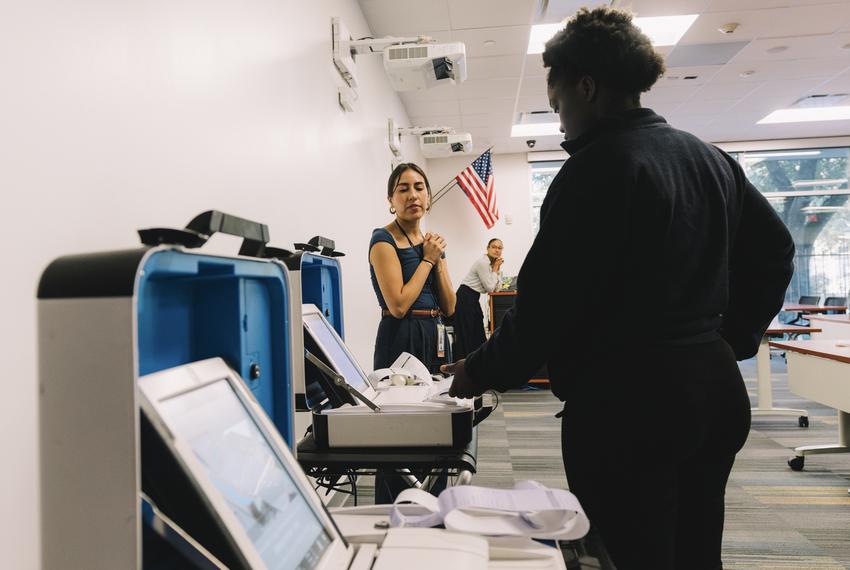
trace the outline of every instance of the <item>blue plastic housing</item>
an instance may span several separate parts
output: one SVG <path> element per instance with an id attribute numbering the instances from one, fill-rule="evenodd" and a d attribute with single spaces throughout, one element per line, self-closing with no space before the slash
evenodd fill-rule
<path id="1" fill-rule="evenodd" d="M 285 269 L 281 264 L 267 261 L 199 255 L 178 250 L 164 250 L 151 253 L 144 264 L 136 293 L 138 334 L 139 374 L 144 375 L 210 357 L 220 356 L 242 377 L 287 443 L 292 445 L 292 390 L 288 290 Z"/>
<path id="2" fill-rule="evenodd" d="M 306 304 L 312 304 L 320 308 L 325 316 L 340 336 L 344 340 L 344 323 L 343 316 L 341 272 L 339 263 L 336 259 L 304 252 L 301 258 L 301 270 L 302 302 Z"/>

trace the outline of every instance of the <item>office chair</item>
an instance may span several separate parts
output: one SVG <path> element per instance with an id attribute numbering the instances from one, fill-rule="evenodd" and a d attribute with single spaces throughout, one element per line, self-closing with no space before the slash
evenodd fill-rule
<path id="1" fill-rule="evenodd" d="M 812 295 L 801 295 L 798 299 L 797 304 L 804 305 L 819 305 L 821 297 Z M 794 318 L 786 323 L 788 324 L 805 326 L 809 324 L 807 320 L 802 317 L 802 312 L 798 312 Z"/>
<path id="2" fill-rule="evenodd" d="M 831 297 L 826 297 L 824 301 L 824 306 L 846 306 L 846 297 L 842 296 L 833 296 Z M 825 314 L 843 314 L 845 311 L 830 311 Z"/>

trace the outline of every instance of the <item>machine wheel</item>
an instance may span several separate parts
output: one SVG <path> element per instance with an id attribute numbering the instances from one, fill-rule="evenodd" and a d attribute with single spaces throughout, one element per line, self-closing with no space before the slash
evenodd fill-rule
<path id="1" fill-rule="evenodd" d="M 809 420 L 808 416 L 800 416 L 798 419 L 798 423 L 799 427 L 804 428 L 808 428 L 809 426 Z"/>
<path id="2" fill-rule="evenodd" d="M 804 460 L 805 460 L 804 456 L 794 456 L 788 460 L 788 464 L 790 468 L 794 471 L 802 471 L 804 468 Z"/>

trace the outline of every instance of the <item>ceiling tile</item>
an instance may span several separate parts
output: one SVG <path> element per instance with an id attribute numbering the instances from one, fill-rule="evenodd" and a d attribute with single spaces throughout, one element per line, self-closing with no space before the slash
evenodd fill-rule
<path id="1" fill-rule="evenodd" d="M 433 126 L 444 127 L 451 127 L 457 130 L 461 130 L 463 127 L 462 120 L 460 115 L 437 115 L 433 116 L 410 116 L 411 126 L 420 127 L 429 127 Z"/>
<path id="2" fill-rule="evenodd" d="M 565 19 L 572 16 L 579 8 L 586 7 L 590 8 L 609 5 L 611 3 L 603 0 L 549 0 L 545 14 L 535 13 L 535 23 L 560 23 Z"/>
<path id="3" fill-rule="evenodd" d="M 520 93 L 520 97 L 547 97 L 547 82 L 544 77 L 536 76 L 532 76 L 530 77 L 524 77 L 521 84 Z"/>
<path id="4" fill-rule="evenodd" d="M 685 101 L 691 98 L 700 88 L 699 86 L 683 86 L 679 87 L 655 87 L 650 91 L 642 95 L 642 98 L 647 104 Z"/>
<path id="5" fill-rule="evenodd" d="M 530 25 L 490 28 L 458 30 L 452 32 L 453 41 L 457 41 L 465 43 L 467 57 L 479 57 L 505 55 L 526 54 L 530 32 Z M 484 41 L 493 41 L 495 45 L 484 45 Z"/>
<path id="6" fill-rule="evenodd" d="M 543 63 L 542 54 L 527 54 L 525 57 L 524 77 L 535 76 L 546 76 L 548 72 L 547 68 L 544 67 Z"/>
<path id="7" fill-rule="evenodd" d="M 679 45 L 725 42 L 734 42 L 759 38 L 829 34 L 839 29 L 842 24 L 850 21 L 850 2 L 819 5 L 786 7 L 760 10 L 737 10 L 733 11 L 701 14 L 681 40 Z M 732 34 L 724 34 L 718 31 L 719 26 L 732 22 L 739 23 L 739 28 Z"/>
<path id="8" fill-rule="evenodd" d="M 461 114 L 458 100 L 448 100 L 444 101 L 423 99 L 404 103 L 404 106 L 409 116 L 430 116 L 457 115 Z"/>
<path id="9" fill-rule="evenodd" d="M 547 95 L 535 95 L 533 96 L 520 96 L 517 101 L 517 111 L 520 112 L 527 111 L 525 112 L 534 111 L 550 111 L 549 101 Z"/>
<path id="10" fill-rule="evenodd" d="M 693 97 L 704 100 L 709 100 L 740 99 L 747 96 L 755 91 L 762 83 L 747 80 L 744 78 L 738 78 L 738 81 L 726 82 L 710 82 L 702 87 Z"/>
<path id="11" fill-rule="evenodd" d="M 676 45 L 665 59 L 665 63 L 671 67 L 723 65 L 730 61 L 736 54 L 748 44 L 748 40 L 736 42 L 712 43 L 700 44 Z"/>
<path id="12" fill-rule="evenodd" d="M 428 89 L 400 92 L 399 94 L 403 102 L 427 100 L 448 100 L 457 99 L 459 95 L 459 85 L 448 84 Z"/>
<path id="13" fill-rule="evenodd" d="M 817 86 L 818 91 L 825 93 L 835 93 L 850 92 L 850 70 L 848 70 L 834 78 Z"/>
<path id="14" fill-rule="evenodd" d="M 424 2 L 417 0 L 359 0 L 360 6 L 370 26 L 372 33 L 378 36 L 394 36 L 417 35 L 422 34 L 426 30 L 450 30 L 450 24 L 449 9 L 447 0 L 431 0 Z"/>
<path id="15" fill-rule="evenodd" d="M 796 6 L 807 6 L 823 4 L 834 4 L 836 0 L 747 0 L 746 7 L 749 10 L 756 10 L 786 7 L 792 4 Z M 708 0 L 707 5 L 704 12 L 726 12 L 740 9 L 742 4 L 740 0 Z"/>
<path id="16" fill-rule="evenodd" d="M 499 129 L 508 128 L 512 125 L 512 121 L 510 115 L 504 113 L 500 114 L 489 114 L 467 114 L 462 117 L 462 124 L 464 129 L 475 128 L 495 128 Z"/>
<path id="17" fill-rule="evenodd" d="M 531 23 L 537 0 L 448 0 L 448 5 L 451 25 L 453 30 L 497 27 Z"/>
<path id="18" fill-rule="evenodd" d="M 460 100 L 461 115 L 465 116 L 469 114 L 502 113 L 513 113 L 515 102 L 515 97 L 510 97 L 490 98 L 488 97 L 476 99 Z"/>
<path id="19" fill-rule="evenodd" d="M 704 115 L 713 114 L 716 116 L 728 112 L 738 101 L 738 99 L 716 100 L 702 100 L 698 96 L 688 101 L 682 102 L 676 110 L 676 115 Z"/>
<path id="20" fill-rule="evenodd" d="M 667 67 L 665 74 L 659 80 L 657 85 L 662 86 L 671 86 L 684 85 L 689 86 L 702 85 L 708 82 L 722 69 L 722 65 L 713 65 L 710 66 Z"/>
<path id="21" fill-rule="evenodd" d="M 796 95 L 781 95 L 766 97 L 762 97 L 751 95 L 737 103 L 731 110 L 733 115 L 744 114 L 757 114 L 762 113 L 762 116 L 777 109 L 788 107 L 796 99 Z"/>
<path id="22" fill-rule="evenodd" d="M 755 81 L 767 81 L 814 78 L 823 77 L 832 77 L 838 75 L 850 66 L 850 58 L 833 58 L 831 59 L 776 61 L 766 61 L 758 63 L 737 63 L 733 62 L 726 65 L 713 79 L 718 82 L 734 81 L 744 73 L 755 71 L 748 79 Z"/>
<path id="23" fill-rule="evenodd" d="M 467 58 L 467 71 L 469 80 L 480 79 L 490 79 L 511 77 L 515 78 L 519 76 L 523 63 L 523 56 L 516 53 L 516 55 L 481 57 Z"/>
<path id="24" fill-rule="evenodd" d="M 843 49 L 843 46 L 850 44 L 850 32 L 837 34 L 776 38 L 754 40 L 733 58 L 732 63 L 758 63 L 766 61 L 782 61 L 789 60 L 831 58 L 850 58 L 850 50 Z M 786 48 L 781 51 L 775 51 L 782 48 Z M 768 50 L 774 50 L 773 54 Z"/>
<path id="25" fill-rule="evenodd" d="M 806 79 L 764 82 L 749 96 L 754 98 L 759 97 L 771 98 L 772 97 L 800 97 L 807 93 L 818 89 L 826 83 L 826 78 L 808 78 Z"/>
<path id="26" fill-rule="evenodd" d="M 515 97 L 517 92 L 518 84 L 518 76 L 514 78 L 467 80 L 458 87 L 460 99 L 473 99 L 489 97 Z"/>

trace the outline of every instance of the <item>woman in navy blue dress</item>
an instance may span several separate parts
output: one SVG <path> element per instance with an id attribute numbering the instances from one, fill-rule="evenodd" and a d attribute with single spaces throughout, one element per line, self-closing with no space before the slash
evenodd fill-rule
<path id="1" fill-rule="evenodd" d="M 446 343 L 440 316 L 453 316 L 456 300 L 445 259 L 446 241 L 434 232 L 421 233 L 420 223 L 430 206 L 430 185 L 422 169 L 413 163 L 403 163 L 394 169 L 389 179 L 387 197 L 394 220 L 386 226 L 374 230 L 371 239 L 369 253 L 371 279 L 382 313 L 377 335 L 373 363 L 375 369 L 389 367 L 402 352 L 408 352 L 424 363 L 432 373 L 438 373 L 440 364 L 445 362 Z"/>
<path id="2" fill-rule="evenodd" d="M 403 163 L 394 169 L 388 180 L 387 197 L 390 212 L 395 219 L 385 227 L 374 230 L 370 241 L 369 254 L 371 280 L 383 315 L 377 331 L 373 365 L 375 369 L 388 368 L 403 351 L 411 354 L 423 362 L 432 373 L 438 373 L 440 364 L 446 362 L 446 352 L 449 348 L 440 316 L 448 317 L 454 314 L 456 299 L 445 259 L 446 242 L 438 233 L 421 231 L 420 222 L 430 208 L 431 190 L 427 177 L 420 167 L 412 163 Z M 397 494 L 408 487 L 407 481 L 398 474 L 378 472 L 375 481 L 375 504 L 391 503 Z M 446 477 L 444 473 L 431 490 L 436 494 L 446 486 Z M 412 473 L 421 480 L 424 474 Z"/>

